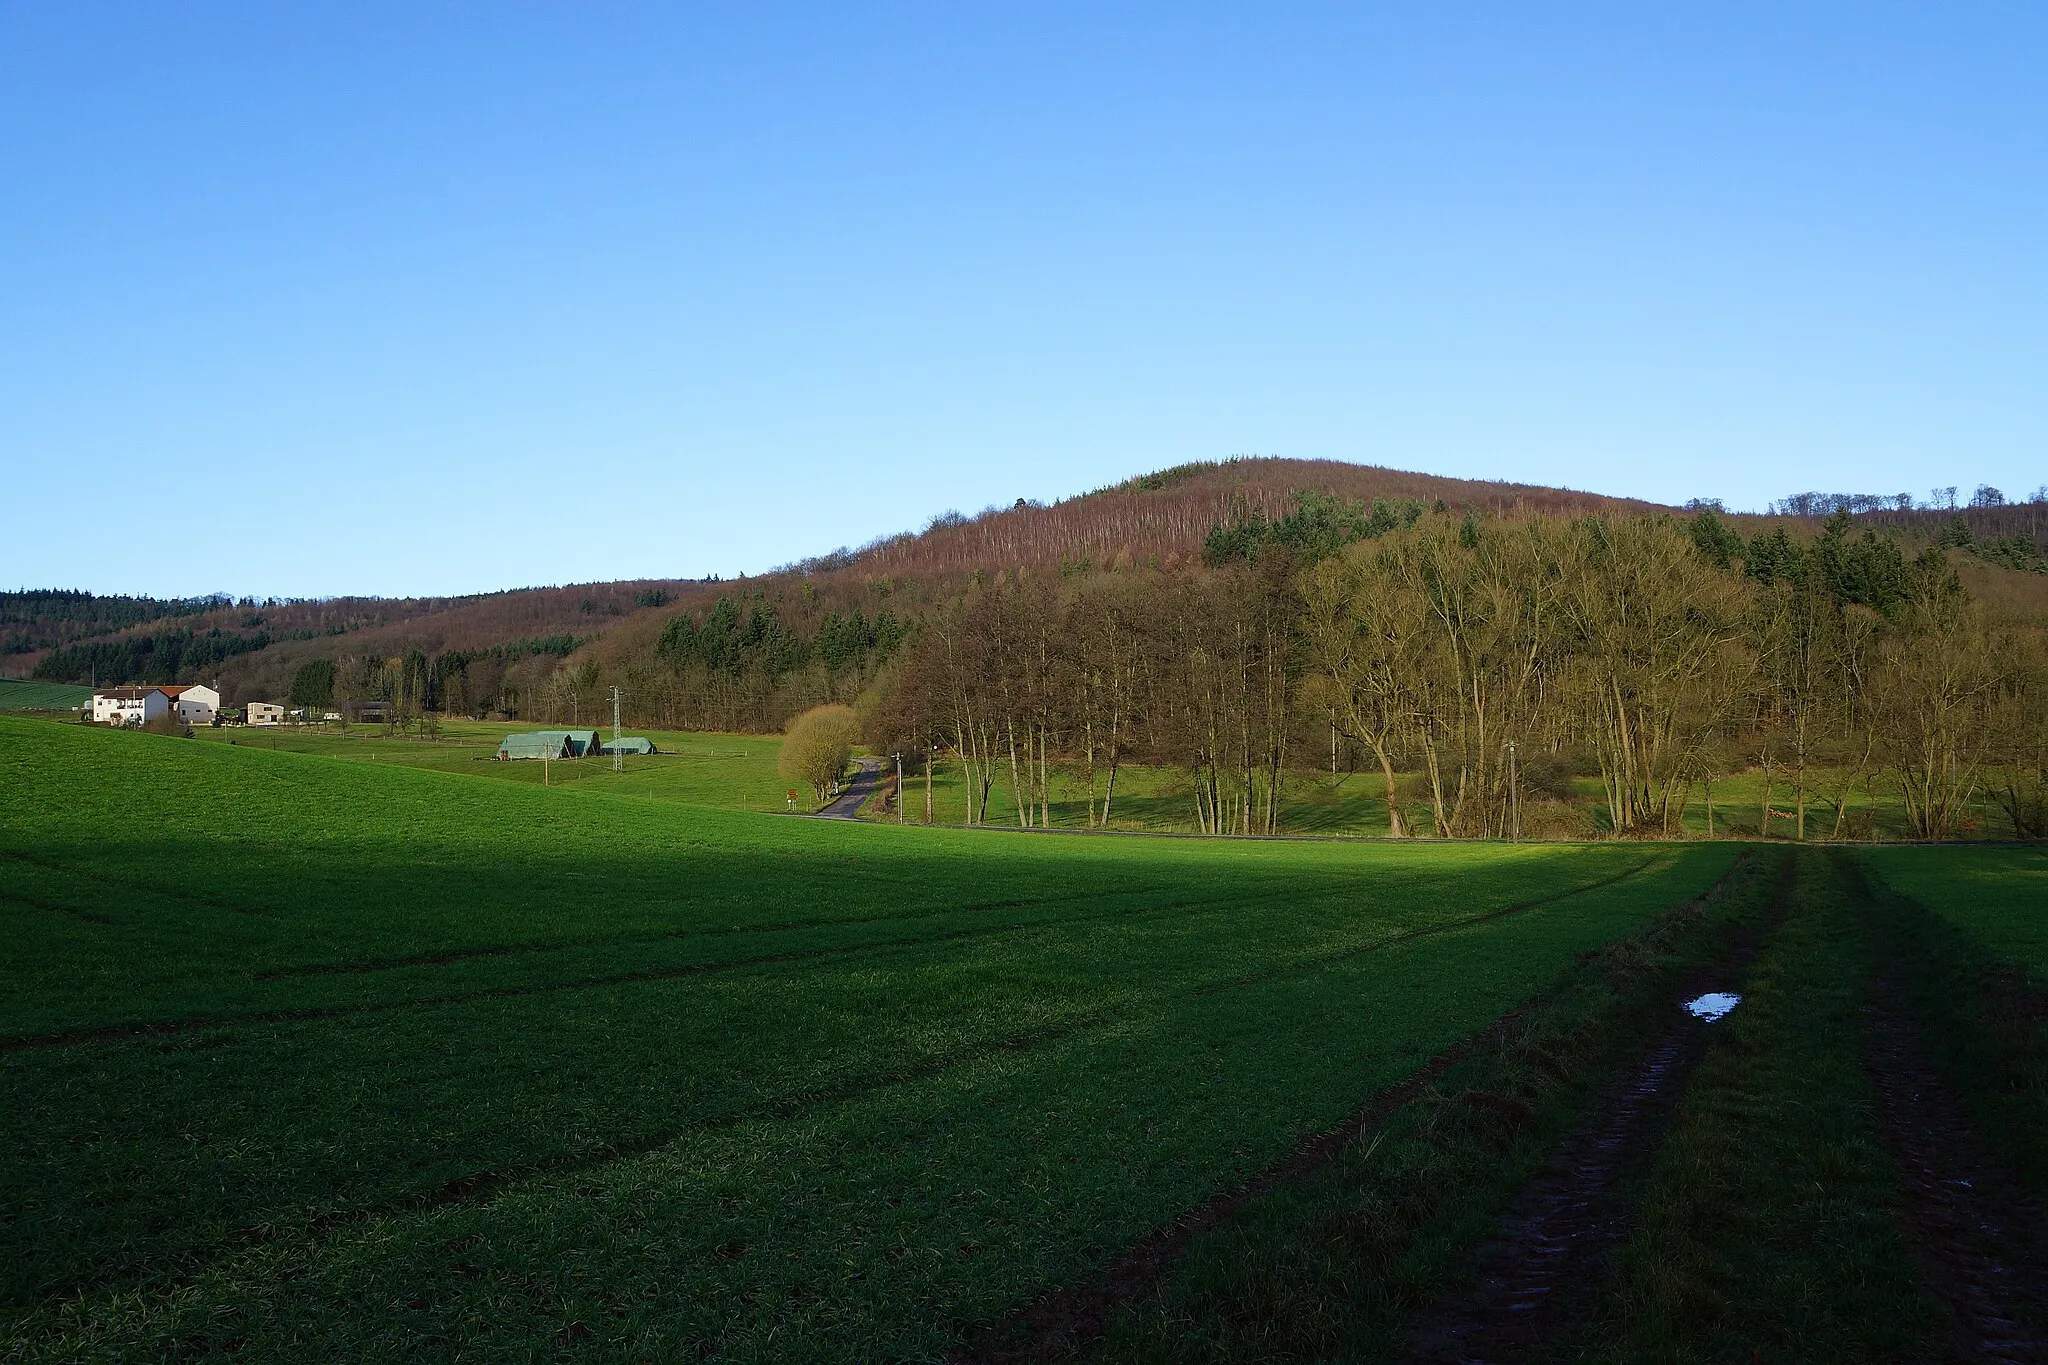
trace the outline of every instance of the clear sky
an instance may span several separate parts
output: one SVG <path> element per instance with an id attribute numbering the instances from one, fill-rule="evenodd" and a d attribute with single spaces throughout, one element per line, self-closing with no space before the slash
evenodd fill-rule
<path id="1" fill-rule="evenodd" d="M 440 593 L 610 578 L 747 572 L 1016 497 L 1051 499 L 1185 460 L 1276 453 L 1753 507 L 1795 490 L 1914 492 L 1987 482 L 2024 495 L 2048 477 L 2048 4 L 1482 3 L 1185 5 L 55 4 L 0 1 L 0 584 L 175 594 Z"/>

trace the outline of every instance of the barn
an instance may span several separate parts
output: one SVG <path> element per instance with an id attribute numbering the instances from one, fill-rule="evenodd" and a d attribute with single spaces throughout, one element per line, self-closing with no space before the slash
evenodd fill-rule
<path id="1" fill-rule="evenodd" d="M 605 755 L 618 754 L 654 754 L 659 752 L 651 740 L 644 737 L 623 736 L 615 741 L 605 740 L 600 747 L 600 752 Z"/>

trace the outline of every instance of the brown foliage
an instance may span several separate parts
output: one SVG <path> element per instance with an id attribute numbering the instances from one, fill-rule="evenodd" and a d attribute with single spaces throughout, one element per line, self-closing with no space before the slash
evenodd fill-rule
<path id="1" fill-rule="evenodd" d="M 809 783 L 820 800 L 846 768 L 860 723 L 852 708 L 841 704 L 827 704 L 807 711 L 790 722 L 778 759 L 778 771 L 788 779 Z"/>

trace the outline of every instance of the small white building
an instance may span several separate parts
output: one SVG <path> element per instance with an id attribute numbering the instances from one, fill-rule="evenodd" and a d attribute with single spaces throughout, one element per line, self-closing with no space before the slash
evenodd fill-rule
<path id="1" fill-rule="evenodd" d="M 92 699 L 92 719 L 96 723 L 139 728 L 171 710 L 172 702 L 165 689 L 153 687 L 119 687 L 95 692 Z"/>
<path id="2" fill-rule="evenodd" d="M 247 724 L 253 726 L 262 726 L 282 724 L 285 718 L 285 709 L 281 704 L 257 701 L 247 703 L 245 714 Z"/>
<path id="3" fill-rule="evenodd" d="M 221 702 L 220 694 L 213 688 L 203 685 L 176 685 L 159 688 L 170 700 L 180 721 L 188 725 L 203 726 L 212 725 Z"/>

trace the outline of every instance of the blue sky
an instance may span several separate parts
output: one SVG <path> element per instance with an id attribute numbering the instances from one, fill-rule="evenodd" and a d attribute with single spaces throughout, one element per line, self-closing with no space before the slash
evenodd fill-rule
<path id="1" fill-rule="evenodd" d="M 442 593 L 593 579 L 747 572 L 1016 497 L 1051 499 L 1185 460 L 1276 453 L 1754 507 L 1800 489 L 1895 492 L 1988 482 L 2020 494 L 2048 478 L 2048 5 L 1480 4 L 1180 6 L 38 5 L 0 0 L 0 584 L 175 594 Z"/>

